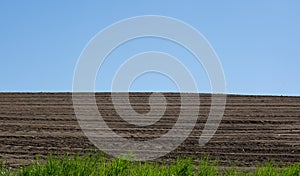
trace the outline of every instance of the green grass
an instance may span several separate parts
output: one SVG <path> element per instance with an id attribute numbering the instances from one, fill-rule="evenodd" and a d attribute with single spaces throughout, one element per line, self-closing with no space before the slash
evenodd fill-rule
<path id="1" fill-rule="evenodd" d="M 270 163 L 264 166 L 258 168 L 253 172 L 248 173 L 244 172 L 238 172 L 234 167 L 221 171 L 217 166 L 217 162 L 211 162 L 206 158 L 202 159 L 197 165 L 191 158 L 185 159 L 180 159 L 168 164 L 162 164 L 150 162 L 133 162 L 116 158 L 116 159 L 109 160 L 101 154 L 93 154 L 81 156 L 75 156 L 77 157 L 66 155 L 62 156 L 54 155 L 56 156 L 50 155 L 47 160 L 48 161 L 42 162 L 37 157 L 37 161 L 33 164 L 22 168 L 12 169 L 8 169 L 3 161 L 0 168 L 0 175 L 8 176 L 12 175 L 25 176 L 46 176 L 55 175 L 59 176 L 70 175 L 78 176 L 91 175 L 101 175 L 113 176 L 117 175 L 132 176 L 168 176 L 203 175 L 207 176 L 220 175 L 237 176 L 241 175 L 258 176 L 275 176 L 279 175 L 290 176 L 300 176 L 300 163 L 280 168 L 277 166 Z"/>

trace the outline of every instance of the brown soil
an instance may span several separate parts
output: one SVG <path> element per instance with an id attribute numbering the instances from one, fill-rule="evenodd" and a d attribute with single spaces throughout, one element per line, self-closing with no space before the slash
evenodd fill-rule
<path id="1" fill-rule="evenodd" d="M 250 96 L 228 95 L 224 117 L 214 137 L 203 148 L 198 145 L 199 137 L 207 118 L 210 108 L 211 94 L 193 94 L 200 97 L 201 105 L 197 124 L 188 138 L 175 150 L 160 159 L 169 161 L 180 156 L 192 156 L 196 159 L 209 155 L 211 159 L 218 159 L 221 165 L 226 166 L 234 164 L 241 167 L 255 166 L 260 163 L 272 160 L 281 164 L 288 164 L 300 161 L 300 97 L 266 96 Z M 77 122 L 74 112 L 71 93 L 0 93 L 0 155 L 10 166 L 17 166 L 30 163 L 40 154 L 43 159 L 50 153 L 66 153 L 73 154 L 90 152 L 96 148 L 84 135 Z M 121 136 L 135 140 L 145 140 L 158 137 L 171 129 L 177 119 L 180 109 L 180 103 L 179 94 L 173 93 L 164 93 L 169 104 L 163 118 L 153 125 L 145 127 L 140 127 L 127 123 L 118 116 L 112 104 L 110 93 L 96 93 L 98 108 L 108 125 L 112 129 Z M 151 93 L 131 93 L 130 100 L 134 109 L 141 114 L 149 111 L 148 97 Z M 125 94 L 119 93 L 120 99 Z"/>

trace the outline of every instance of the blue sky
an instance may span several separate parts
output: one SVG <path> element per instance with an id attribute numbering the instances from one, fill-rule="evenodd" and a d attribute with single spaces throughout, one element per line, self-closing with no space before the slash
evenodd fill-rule
<path id="1" fill-rule="evenodd" d="M 247 94 L 294 95 L 300 95 L 300 43 L 300 1 L 295 0 L 283 1 L 279 0 L 253 1 L 178 1 L 168 0 L 160 1 L 156 0 L 150 1 L 137 0 L 119 1 L 22 1 L 11 0 L 13 1 L 0 1 L 0 57 L 1 61 L 0 68 L 0 91 L 5 92 L 17 91 L 27 92 L 72 91 L 72 84 L 74 71 L 78 57 L 90 39 L 104 28 L 122 19 L 142 15 L 161 15 L 176 18 L 190 24 L 198 30 L 206 37 L 217 53 L 222 64 L 226 79 L 228 93 Z M 156 50 L 169 53 L 180 59 L 193 74 L 198 84 L 200 92 L 209 92 L 210 88 L 207 76 L 200 65 L 195 64 L 192 56 L 178 46 L 169 42 L 157 39 L 147 38 L 143 40 L 135 40 L 121 47 L 108 57 L 96 81 L 96 91 L 110 91 L 110 82 L 117 68 L 129 57 L 140 52 L 151 50 Z M 176 86 L 172 81 L 160 74 L 151 73 L 140 77 L 133 84 L 130 91 L 177 91 Z"/>

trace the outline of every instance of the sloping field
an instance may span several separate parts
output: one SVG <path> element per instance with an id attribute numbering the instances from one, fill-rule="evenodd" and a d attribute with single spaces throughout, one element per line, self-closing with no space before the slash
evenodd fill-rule
<path id="1" fill-rule="evenodd" d="M 214 137 L 203 148 L 197 144 L 210 110 L 211 94 L 192 94 L 200 97 L 201 104 L 198 121 L 192 133 L 178 148 L 162 158 L 164 160 L 170 160 L 180 156 L 193 156 L 197 158 L 208 155 L 213 159 L 218 159 L 221 165 L 227 166 L 233 163 L 239 166 L 254 166 L 258 163 L 270 160 L 282 163 L 292 163 L 300 161 L 300 97 L 262 96 L 248 96 L 228 95 L 224 117 Z M 83 153 L 96 149 L 93 145 L 84 135 L 77 122 L 74 112 L 71 93 L 0 93 L 0 157 L 12 166 L 27 164 L 35 159 L 36 155 L 46 156 L 50 153 Z M 115 110 L 109 93 L 97 93 L 96 97 L 99 110 L 110 128 L 123 137 L 136 140 L 144 140 L 158 137 L 167 132 L 175 123 L 180 111 L 180 101 L 179 94 L 173 93 L 164 93 L 168 104 L 166 111 L 162 119 L 153 125 L 144 127 L 135 126 L 126 122 L 119 117 Z M 151 93 L 130 93 L 130 100 L 134 109 L 141 114 L 149 111 L 148 98 Z M 120 99 L 126 95 L 119 93 Z"/>

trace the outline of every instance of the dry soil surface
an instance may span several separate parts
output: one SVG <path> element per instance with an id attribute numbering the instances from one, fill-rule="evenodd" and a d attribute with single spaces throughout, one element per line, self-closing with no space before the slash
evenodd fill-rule
<path id="1" fill-rule="evenodd" d="M 207 119 L 210 108 L 211 94 L 194 94 L 191 98 L 199 96 L 201 103 L 197 123 L 189 137 L 175 150 L 159 159 L 168 161 L 181 156 L 192 156 L 196 159 L 209 155 L 211 159 L 218 159 L 221 165 L 226 166 L 234 164 L 241 167 L 253 167 L 259 163 L 271 160 L 281 163 L 292 163 L 300 161 L 300 97 L 268 96 L 253 96 L 227 95 L 227 100 L 225 112 L 219 128 L 211 140 L 203 148 L 198 145 L 199 137 Z M 49 153 L 56 153 L 60 154 L 67 153 L 71 154 L 91 152 L 96 148 L 83 133 L 75 117 L 71 93 L 0 93 L 0 157 L 13 167 L 33 162 L 38 154 L 44 159 Z M 167 101 L 166 111 L 161 119 L 153 125 L 142 127 L 128 123 L 119 117 L 113 106 L 110 93 L 97 93 L 96 98 L 99 111 L 107 124 L 115 133 L 125 138 L 142 141 L 157 138 L 169 131 L 176 122 L 180 111 L 180 94 L 174 93 L 164 93 Z M 146 113 L 150 110 L 149 101 L 149 93 L 130 93 L 130 102 L 137 113 Z M 155 102 L 155 95 L 153 108 L 161 106 L 159 101 Z M 118 93 L 118 98 L 123 99 L 127 94 Z"/>

